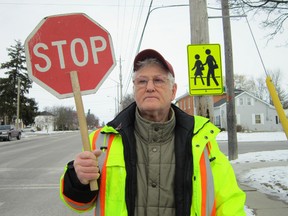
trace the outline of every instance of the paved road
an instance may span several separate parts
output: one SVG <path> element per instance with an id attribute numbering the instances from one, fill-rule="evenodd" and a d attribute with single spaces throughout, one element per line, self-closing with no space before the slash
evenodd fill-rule
<path id="1" fill-rule="evenodd" d="M 60 200 L 58 194 L 58 186 L 59 178 L 67 161 L 73 158 L 77 152 L 81 151 L 81 144 L 79 145 L 81 138 L 79 132 L 72 133 L 24 138 L 20 141 L 14 140 L 11 142 L 0 142 L 0 216 L 14 216 L 18 215 L 25 216 L 62 216 L 66 215 L 73 216 L 80 215 L 73 212 L 65 206 Z M 93 213 L 81 214 L 83 216 L 93 215 Z"/>
<path id="2" fill-rule="evenodd" d="M 262 142 L 258 142 L 252 141 L 254 142 L 238 142 L 238 154 L 241 154 L 251 152 L 267 151 L 278 150 L 287 150 L 288 148 L 288 142 L 286 141 L 270 141 L 265 142 L 261 141 Z M 228 142 L 226 141 L 218 141 L 219 146 L 225 155 L 228 155 Z"/>
<path id="3" fill-rule="evenodd" d="M 67 162 L 75 157 L 75 156 L 82 148 L 80 143 L 81 139 L 79 132 L 57 134 L 24 138 L 20 141 L 14 140 L 11 142 L 0 142 L 0 216 L 13 216 L 17 215 L 26 216 L 62 216 L 66 215 L 73 216 L 79 215 L 84 216 L 93 215 L 93 213 L 78 214 L 74 213 L 61 202 L 58 195 L 59 186 L 59 178 Z M 251 151 L 278 149 L 288 149 L 287 142 L 254 142 L 252 143 L 239 143 L 239 153 L 243 153 Z M 227 153 L 227 142 L 219 142 L 222 150 Z"/>

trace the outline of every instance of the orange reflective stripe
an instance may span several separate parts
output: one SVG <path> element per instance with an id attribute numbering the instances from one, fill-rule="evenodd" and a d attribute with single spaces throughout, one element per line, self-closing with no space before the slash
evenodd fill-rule
<path id="1" fill-rule="evenodd" d="M 207 188 L 207 177 L 206 170 L 205 157 L 204 152 L 203 152 L 200 159 L 200 167 L 201 183 L 202 196 L 201 212 L 201 216 L 205 216 L 206 214 L 206 204 Z"/>
<path id="2" fill-rule="evenodd" d="M 100 129 L 96 130 L 98 131 L 95 131 L 91 145 L 91 150 L 95 150 L 96 148 L 96 140 L 100 132 Z"/>
<path id="3" fill-rule="evenodd" d="M 115 136 L 115 134 L 111 134 L 109 135 L 108 146 L 110 147 L 113 140 Z"/>
<path id="4" fill-rule="evenodd" d="M 207 146 L 205 148 L 201 156 L 200 161 L 200 165 L 201 185 L 202 194 L 201 201 L 201 216 L 212 216 L 216 214 L 216 207 L 214 189 L 214 185 L 212 172 L 209 159 L 209 146 L 207 142 Z"/>
<path id="5" fill-rule="evenodd" d="M 212 209 L 211 216 L 216 216 L 216 201 L 214 201 L 213 208 Z"/>
<path id="6" fill-rule="evenodd" d="M 63 191 L 64 189 L 64 178 L 62 178 L 61 182 L 62 188 L 62 192 L 63 198 L 68 205 L 72 208 L 78 211 L 85 211 L 91 208 L 91 204 L 95 201 L 96 197 L 91 201 L 88 203 L 80 203 L 72 200 L 64 195 Z"/>
<path id="7" fill-rule="evenodd" d="M 106 192 L 105 194 L 106 188 L 106 171 L 107 155 L 109 155 L 109 152 L 111 144 L 115 136 L 115 134 L 102 134 L 100 129 L 94 132 L 91 145 L 91 147 L 94 151 L 97 148 L 105 147 L 105 150 L 106 156 L 103 163 L 100 168 L 101 172 L 100 181 L 99 195 L 97 200 L 95 212 L 95 215 L 100 216 L 104 216 L 105 214 L 105 200 Z"/>

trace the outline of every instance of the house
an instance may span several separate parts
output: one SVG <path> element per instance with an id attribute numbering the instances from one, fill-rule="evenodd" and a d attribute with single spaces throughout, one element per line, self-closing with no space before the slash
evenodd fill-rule
<path id="1" fill-rule="evenodd" d="M 35 126 L 37 129 L 38 130 L 50 132 L 50 131 L 54 131 L 54 118 L 53 114 L 49 113 L 50 112 L 42 111 L 44 112 L 40 112 L 38 116 L 35 117 Z"/>
<path id="2" fill-rule="evenodd" d="M 194 102 L 193 97 L 188 94 L 189 93 L 185 93 L 185 94 L 176 99 L 175 105 L 177 106 L 185 112 L 190 115 L 194 115 Z"/>
<path id="3" fill-rule="evenodd" d="M 189 93 L 185 93 L 185 94 L 177 98 L 175 103 L 176 105 L 177 106 L 188 114 L 190 115 L 194 115 L 194 101 L 193 96 L 189 95 Z M 226 95 L 222 94 L 224 95 L 214 95 L 213 98 L 213 103 L 215 103 L 223 99 L 224 98 L 226 98 Z"/>
<path id="4" fill-rule="evenodd" d="M 283 131 L 283 129 L 276 111 L 275 107 L 271 105 L 249 93 L 245 91 L 241 92 L 242 93 L 235 94 L 235 110 L 237 125 L 241 127 L 244 131 Z M 226 99 L 223 99 L 214 104 L 214 116 L 215 118 L 214 123 L 221 128 L 227 129 L 226 108 Z"/>
<path id="5" fill-rule="evenodd" d="M 275 107 L 271 105 L 249 93 L 241 90 L 235 90 L 235 111 L 238 129 L 239 127 L 241 130 L 250 131 L 284 131 L 278 117 Z M 225 92 L 223 95 L 213 96 L 214 108 L 214 124 L 220 128 L 227 130 L 227 124 L 226 97 Z M 177 98 L 176 105 L 188 114 L 193 115 L 194 113 L 194 106 L 193 97 L 187 94 Z"/>

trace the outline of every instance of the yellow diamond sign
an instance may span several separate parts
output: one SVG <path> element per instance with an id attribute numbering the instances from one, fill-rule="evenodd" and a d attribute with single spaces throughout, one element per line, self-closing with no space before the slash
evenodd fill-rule
<path id="1" fill-rule="evenodd" d="M 197 96 L 198 95 L 218 95 L 223 94 L 222 69 L 220 44 L 194 44 L 187 46 L 188 65 L 189 83 L 189 94 Z"/>

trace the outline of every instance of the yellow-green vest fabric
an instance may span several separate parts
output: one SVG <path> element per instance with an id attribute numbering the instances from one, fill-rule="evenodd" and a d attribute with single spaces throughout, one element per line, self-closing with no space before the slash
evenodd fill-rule
<path id="1" fill-rule="evenodd" d="M 191 216 L 204 216 L 217 215 L 226 216 L 230 215 L 239 216 L 245 215 L 244 209 L 245 195 L 238 187 L 234 172 L 227 158 L 219 149 L 216 139 L 219 129 L 212 124 L 207 122 L 206 118 L 195 116 L 194 136 L 191 141 L 193 158 L 193 177 L 192 181 L 193 187 L 191 211 Z M 128 215 L 125 200 L 125 179 L 126 175 L 124 154 L 122 141 L 121 137 L 115 129 L 106 125 L 101 131 L 104 134 L 113 134 L 113 136 L 102 136 L 101 146 L 104 146 L 103 150 L 105 151 L 101 156 L 105 158 L 103 163 L 100 167 L 101 171 L 101 180 L 99 197 L 97 199 L 95 212 L 97 216 L 110 216 L 115 215 L 120 216 L 124 216 Z M 94 135 L 99 132 L 100 129 L 90 134 L 91 147 L 95 149 L 97 145 L 95 143 L 97 140 Z M 206 168 L 204 174 L 200 164 L 205 164 Z M 206 176 L 205 185 L 203 182 L 204 176 Z M 204 189 L 205 194 L 202 193 Z"/>

